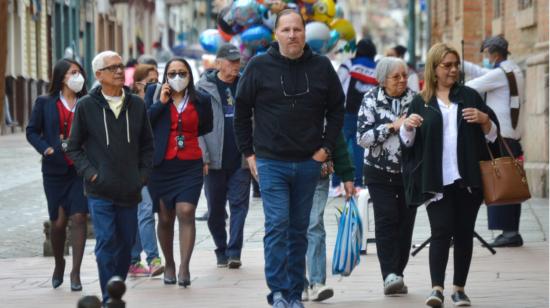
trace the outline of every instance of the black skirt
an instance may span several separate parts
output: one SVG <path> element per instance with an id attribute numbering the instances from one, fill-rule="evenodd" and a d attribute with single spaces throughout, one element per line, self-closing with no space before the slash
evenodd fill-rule
<path id="1" fill-rule="evenodd" d="M 173 159 L 171 160 L 165 160 L 158 166 L 153 169 L 148 186 L 153 202 L 154 213 L 159 211 L 159 201 L 162 200 L 165 206 L 169 209 L 174 209 L 176 203 L 181 202 L 189 203 L 197 206 L 201 193 L 203 182 L 203 163 L 202 159 L 196 160 L 185 160 Z"/>
<path id="2" fill-rule="evenodd" d="M 78 176 L 74 167 L 70 166 L 67 173 L 61 175 L 43 174 L 43 184 L 48 206 L 49 220 L 54 221 L 58 219 L 59 211 L 59 207 L 62 207 L 67 215 L 70 216 L 76 213 L 88 213 L 88 208 L 87 199 L 84 194 L 83 183 L 82 177 Z"/>

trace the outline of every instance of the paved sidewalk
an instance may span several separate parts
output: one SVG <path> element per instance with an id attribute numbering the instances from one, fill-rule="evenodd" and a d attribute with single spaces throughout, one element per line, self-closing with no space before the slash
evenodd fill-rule
<path id="1" fill-rule="evenodd" d="M 40 171 L 39 155 L 25 142 L 24 135 L 0 136 L 0 262 L 0 295 L 2 299 L 1 307 L 76 307 L 77 299 L 84 294 L 99 294 L 96 265 L 93 253 L 94 240 L 88 240 L 82 270 L 83 292 L 71 292 L 69 288 L 69 276 L 71 257 L 67 257 L 65 282 L 57 291 L 51 288 L 50 278 L 54 259 L 41 257 L 42 241 L 42 222 L 48 218 Z M 197 242 L 191 264 L 192 286 L 187 289 L 163 285 L 160 278 L 143 278 L 127 280 L 128 291 L 124 298 L 129 308 L 146 307 L 267 307 L 265 297 L 268 291 L 263 277 L 263 216 L 260 199 L 252 199 L 251 205 L 245 228 L 245 248 L 243 252 L 243 268 L 239 270 L 217 269 L 215 265 L 214 246 L 205 222 L 197 222 Z M 520 230 L 525 240 L 525 247 L 501 249 L 493 256 L 475 240 L 474 256 L 467 287 L 467 291 L 476 307 L 549 307 L 548 248 L 548 199 L 533 199 L 523 204 Z M 423 250 L 415 258 L 411 258 L 405 273 L 410 295 L 402 297 L 383 297 L 381 277 L 374 244 L 369 244 L 368 255 L 362 257 L 361 263 L 351 276 L 343 279 L 330 275 L 330 262 L 336 235 L 335 207 L 344 201 L 338 198 L 329 200 L 325 216 L 327 232 L 328 262 L 328 285 L 335 287 L 335 297 L 323 303 L 306 303 L 306 307 L 424 307 L 423 302 L 430 289 L 428 262 L 428 249 Z M 429 225 L 425 209 L 419 208 L 413 239 L 413 243 L 420 243 L 429 236 Z M 489 242 L 496 234 L 487 230 L 486 210 L 482 206 L 475 229 Z M 453 261 L 451 256 L 447 273 L 447 289 L 451 290 Z M 202 196 L 196 215 L 201 215 L 205 208 L 205 200 Z M 445 292 L 447 305 L 451 306 L 450 293 Z"/>

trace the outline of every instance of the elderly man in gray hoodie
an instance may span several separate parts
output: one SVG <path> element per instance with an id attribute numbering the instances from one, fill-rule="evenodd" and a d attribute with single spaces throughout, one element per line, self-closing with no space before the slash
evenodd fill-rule
<path id="1" fill-rule="evenodd" d="M 216 70 L 205 73 L 197 84 L 197 88 L 211 96 L 214 123 L 212 132 L 203 136 L 199 140 L 205 165 L 205 191 L 208 207 L 208 226 L 216 246 L 217 268 L 228 267 L 237 270 L 241 265 L 241 252 L 243 244 L 243 230 L 249 206 L 251 175 L 247 167 L 246 162 L 237 148 L 233 130 L 233 124 L 235 96 L 240 67 L 241 56 L 238 48 L 230 44 L 224 44 L 219 49 L 216 56 Z M 225 206 L 229 200 L 230 215 L 229 242 L 226 230 L 226 215 Z"/>

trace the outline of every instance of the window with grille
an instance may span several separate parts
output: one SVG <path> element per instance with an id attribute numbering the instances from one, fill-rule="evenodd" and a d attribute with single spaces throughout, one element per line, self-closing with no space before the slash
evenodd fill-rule
<path id="1" fill-rule="evenodd" d="M 493 0 L 493 19 L 496 19 L 501 17 L 502 15 L 502 4 L 500 0 Z"/>

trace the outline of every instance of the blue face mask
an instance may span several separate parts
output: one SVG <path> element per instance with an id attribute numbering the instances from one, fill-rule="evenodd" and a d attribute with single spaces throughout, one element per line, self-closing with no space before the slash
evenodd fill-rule
<path id="1" fill-rule="evenodd" d="M 483 58 L 483 59 L 482 63 L 483 67 L 490 69 L 494 68 L 494 63 L 491 63 L 489 59 L 490 58 Z"/>

